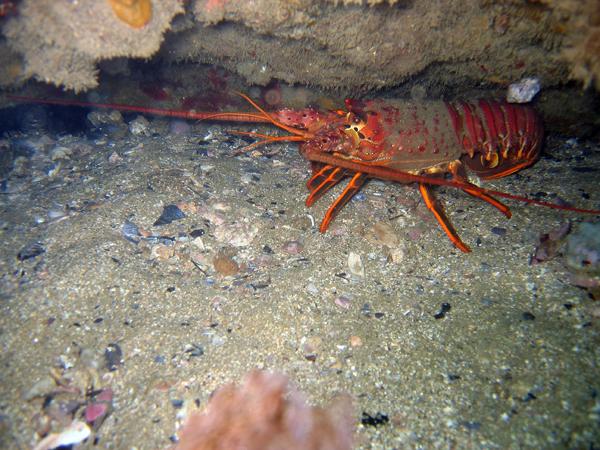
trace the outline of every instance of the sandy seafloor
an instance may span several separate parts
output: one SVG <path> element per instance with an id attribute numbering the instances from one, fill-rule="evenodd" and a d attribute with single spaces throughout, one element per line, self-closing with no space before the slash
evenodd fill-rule
<path id="1" fill-rule="evenodd" d="M 451 189 L 436 189 L 456 227 L 473 252 L 467 256 L 454 248 L 422 204 L 415 188 L 373 181 L 344 209 L 327 234 L 318 233 L 318 224 L 334 195 L 328 195 L 309 210 L 304 204 L 309 169 L 293 144 L 275 145 L 247 155 L 233 156 L 246 142 L 225 133 L 232 125 L 194 124 L 182 134 L 175 133 L 168 119 L 151 117 L 147 135 L 96 131 L 88 136 L 48 136 L 38 131 L 18 137 L 39 150 L 19 163 L 31 167 L 9 177 L 1 197 L 1 381 L 0 394 L 2 448 L 30 448 L 37 440 L 35 430 L 43 427 L 43 395 L 50 372 L 87 380 L 73 383 L 114 390 L 113 411 L 82 448 L 157 449 L 169 447 L 180 414 L 206 402 L 211 392 L 224 383 L 240 380 L 253 367 L 286 373 L 313 404 L 324 404 L 338 392 L 349 392 L 355 399 L 356 415 L 384 413 L 391 419 L 378 427 L 358 425 L 357 448 L 589 449 L 600 446 L 600 308 L 583 289 L 571 285 L 563 256 L 535 265 L 528 264 L 539 237 L 567 221 L 591 220 L 595 217 L 509 202 L 514 215 L 510 221 L 486 204 Z M 544 156 L 534 167 L 486 186 L 515 193 L 549 193 L 591 209 L 600 205 L 600 146 L 551 135 Z M 153 226 L 166 205 L 178 204 L 187 216 L 162 226 Z M 112 372 L 105 365 L 104 348 L 116 342 L 123 352 Z M 128 221 L 148 236 L 137 244 L 124 238 L 123 225 Z M 38 241 L 45 252 L 27 259 L 25 248 Z M 365 272 L 348 266 L 349 254 L 359 255 Z M 434 318 L 444 302 L 452 307 L 443 318 Z M 212 262 L 218 253 L 224 262 L 216 272 Z"/>

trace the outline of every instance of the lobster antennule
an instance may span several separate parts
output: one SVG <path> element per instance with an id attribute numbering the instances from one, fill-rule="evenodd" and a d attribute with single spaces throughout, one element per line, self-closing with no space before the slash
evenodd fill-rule
<path id="1" fill-rule="evenodd" d="M 261 113 L 262 116 L 274 125 L 297 136 L 304 138 L 302 139 L 294 139 L 300 141 L 305 141 L 310 139 L 314 137 L 314 134 L 304 130 L 287 125 L 278 120 L 271 115 L 267 112 L 249 97 L 241 92 L 233 91 L 247 101 L 252 106 Z"/>
<path id="2" fill-rule="evenodd" d="M 264 145 L 275 142 L 302 142 L 306 140 L 303 136 L 291 135 L 279 136 L 275 136 L 254 132 L 249 132 L 234 130 L 228 130 L 228 133 L 237 135 L 248 136 L 252 137 L 261 138 L 262 140 L 255 142 L 244 147 L 243 148 L 241 153 L 248 151 L 252 149 L 261 145 Z"/>

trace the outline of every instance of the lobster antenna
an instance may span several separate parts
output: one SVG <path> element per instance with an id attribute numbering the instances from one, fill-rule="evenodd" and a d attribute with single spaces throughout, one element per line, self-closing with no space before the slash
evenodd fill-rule
<path id="1" fill-rule="evenodd" d="M 262 114 L 233 112 L 212 113 L 189 110 L 186 111 L 130 105 L 118 103 L 104 103 L 88 102 L 76 100 L 54 99 L 39 98 L 14 95 L 6 95 L 7 99 L 20 102 L 52 105 L 65 106 L 72 106 L 88 108 L 93 108 L 112 109 L 127 112 L 136 112 L 168 117 L 174 117 L 195 120 L 218 120 L 242 122 L 256 122 L 271 123 L 273 119 Z"/>

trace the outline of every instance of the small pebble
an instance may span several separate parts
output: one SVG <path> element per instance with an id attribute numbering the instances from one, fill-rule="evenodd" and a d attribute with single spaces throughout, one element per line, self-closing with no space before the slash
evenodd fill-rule
<path id="1" fill-rule="evenodd" d="M 186 217 L 185 213 L 176 205 L 168 205 L 163 208 L 163 211 L 158 219 L 154 222 L 153 226 L 160 226 L 168 224 L 176 220 L 182 219 Z"/>
<path id="2" fill-rule="evenodd" d="M 148 136 L 151 134 L 150 127 L 150 122 L 143 116 L 138 116 L 129 123 L 129 131 L 134 135 L 141 135 Z"/>
<path id="3" fill-rule="evenodd" d="M 184 403 L 184 401 L 180 399 L 172 399 L 171 402 L 172 406 L 176 409 L 179 409 L 183 407 Z"/>
<path id="4" fill-rule="evenodd" d="M 123 158 L 115 151 L 113 151 L 109 157 L 108 160 L 109 163 L 113 165 L 117 164 L 123 161 Z"/>
<path id="5" fill-rule="evenodd" d="M 387 424 L 389 422 L 389 418 L 387 414 L 385 414 L 378 412 L 373 416 L 366 412 L 362 412 L 361 423 L 365 426 L 369 426 L 376 427 Z"/>
<path id="6" fill-rule="evenodd" d="M 175 251 L 174 247 L 162 244 L 158 244 L 153 246 L 151 250 L 151 258 L 156 259 L 160 261 L 166 261 L 175 255 Z"/>
<path id="7" fill-rule="evenodd" d="M 205 234 L 205 230 L 203 229 L 195 229 L 190 232 L 190 237 L 195 238 L 197 238 L 202 236 Z"/>
<path id="8" fill-rule="evenodd" d="M 49 219 L 53 220 L 61 218 L 65 216 L 66 216 L 66 214 L 64 210 L 56 209 L 52 209 L 54 210 L 49 210 L 47 214 Z"/>
<path id="9" fill-rule="evenodd" d="M 17 257 L 18 260 L 22 261 L 34 258 L 44 253 L 45 249 L 42 243 L 38 242 L 35 242 L 24 247 L 18 252 Z"/>
<path id="10" fill-rule="evenodd" d="M 371 317 L 372 309 L 370 304 L 369 303 L 365 303 L 361 308 L 360 313 L 366 317 Z"/>
<path id="11" fill-rule="evenodd" d="M 335 298 L 334 303 L 338 306 L 345 309 L 349 309 L 351 305 L 351 300 L 347 297 L 343 296 L 339 296 Z"/>
<path id="12" fill-rule="evenodd" d="M 282 250 L 287 253 L 291 255 L 295 255 L 300 254 L 303 250 L 303 246 L 299 241 L 293 240 L 292 241 L 288 241 L 282 246 Z"/>
<path id="13" fill-rule="evenodd" d="M 353 335 L 353 336 L 350 337 L 349 342 L 352 347 L 357 347 L 362 346 L 363 343 L 361 338 L 358 336 Z"/>
<path id="14" fill-rule="evenodd" d="M 492 227 L 491 232 L 496 235 L 499 236 L 503 236 L 505 235 L 507 231 L 506 228 L 498 227 Z"/>
<path id="15" fill-rule="evenodd" d="M 463 425 L 467 430 L 472 431 L 476 431 L 480 429 L 481 427 L 481 423 L 476 421 L 464 421 L 460 424 Z"/>
<path id="16" fill-rule="evenodd" d="M 394 247 L 396 248 L 389 249 L 387 250 L 386 255 L 388 261 L 396 264 L 404 260 L 405 258 L 405 251 L 403 248 L 399 247 Z"/>
<path id="17" fill-rule="evenodd" d="M 110 343 L 105 349 L 104 355 L 105 359 L 106 365 L 109 371 L 115 371 L 124 363 L 123 355 L 122 351 L 120 347 L 117 343 Z"/>
<path id="18" fill-rule="evenodd" d="M 55 161 L 61 159 L 69 159 L 72 153 L 72 149 L 62 146 L 58 146 L 51 150 L 50 156 L 53 161 Z"/>
<path id="19" fill-rule="evenodd" d="M 108 410 L 108 405 L 105 403 L 92 403 L 87 405 L 85 409 L 84 414 L 85 421 L 89 424 L 91 424 L 100 419 L 107 414 Z"/>
<path id="20" fill-rule="evenodd" d="M 136 224 L 135 224 L 127 219 L 123 224 L 121 228 L 122 235 L 127 240 L 135 244 L 139 243 L 141 236 L 139 229 Z"/>
<path id="21" fill-rule="evenodd" d="M 440 311 L 434 315 L 435 320 L 436 319 L 440 319 L 445 317 L 446 313 L 450 311 L 451 310 L 451 306 L 450 304 L 445 302 L 441 304 Z"/>
<path id="22" fill-rule="evenodd" d="M 213 335 L 210 342 L 212 346 L 219 347 L 225 344 L 225 338 L 219 335 L 215 334 L 216 335 Z"/>
<path id="23" fill-rule="evenodd" d="M 315 296 L 316 295 L 320 292 L 317 286 L 316 287 L 314 283 L 309 283 L 306 287 L 307 292 L 311 295 Z"/>
<path id="24" fill-rule="evenodd" d="M 185 353 L 190 357 L 198 357 L 204 355 L 204 348 L 202 345 L 193 343 L 195 344 L 187 344 L 184 348 L 184 353 Z"/>
<path id="25" fill-rule="evenodd" d="M 197 249 L 201 251 L 204 251 L 206 248 L 204 242 L 202 238 L 198 236 L 192 239 L 191 244 Z"/>
<path id="26" fill-rule="evenodd" d="M 240 268 L 238 264 L 230 257 L 222 252 L 218 252 L 213 258 L 213 266 L 216 272 L 224 276 L 232 276 L 238 273 Z"/>
<path id="27" fill-rule="evenodd" d="M 523 312 L 522 317 L 523 320 L 527 321 L 531 321 L 535 320 L 535 315 L 530 312 Z"/>

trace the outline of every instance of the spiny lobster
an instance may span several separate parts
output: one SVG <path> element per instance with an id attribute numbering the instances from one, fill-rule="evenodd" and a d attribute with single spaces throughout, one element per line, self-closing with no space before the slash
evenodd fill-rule
<path id="1" fill-rule="evenodd" d="M 454 245 L 465 253 L 471 249 L 462 241 L 431 192 L 430 185 L 438 185 L 455 187 L 488 203 L 510 218 L 510 209 L 494 197 L 506 198 L 556 209 L 600 215 L 600 211 L 560 205 L 480 187 L 467 181 L 466 168 L 485 180 L 504 177 L 533 164 L 539 156 L 543 137 L 542 123 L 532 107 L 490 100 L 449 102 L 437 101 L 417 102 L 393 100 L 345 100 L 346 109 L 324 111 L 312 108 L 298 110 L 284 109 L 269 113 L 246 95 L 238 93 L 254 108 L 255 112 L 234 112 L 212 113 L 141 107 L 119 104 L 95 103 L 56 99 L 38 99 L 10 95 L 11 100 L 61 105 L 106 108 L 189 119 L 263 123 L 269 123 L 290 133 L 281 137 L 254 132 L 234 131 L 238 134 L 261 139 L 247 146 L 245 150 L 273 142 L 300 142 L 300 154 L 311 163 L 313 174 L 306 184 L 310 192 L 305 205 L 310 206 L 344 178 L 350 177 L 350 181 L 329 208 L 320 226 L 320 231 L 324 233 L 338 213 L 362 187 L 370 177 L 404 183 L 417 183 L 424 201 Z M 448 172 L 453 179 L 442 178 Z"/>

